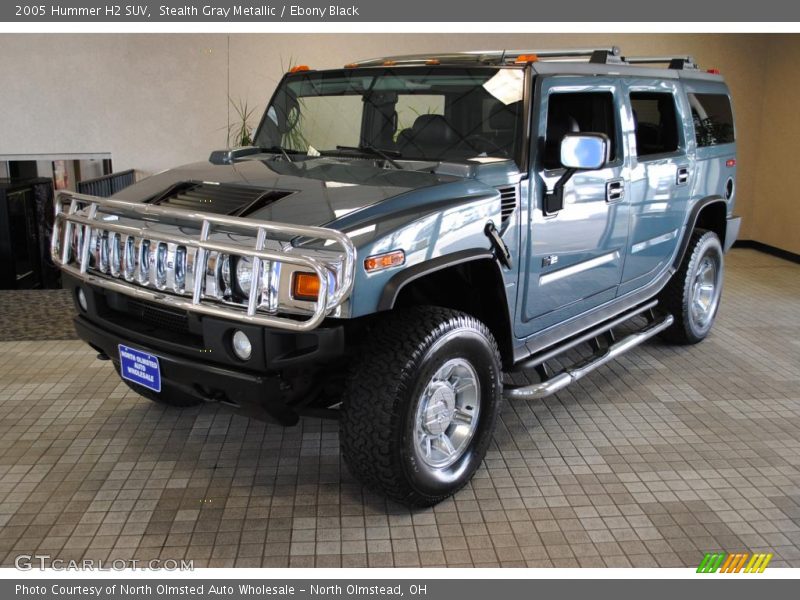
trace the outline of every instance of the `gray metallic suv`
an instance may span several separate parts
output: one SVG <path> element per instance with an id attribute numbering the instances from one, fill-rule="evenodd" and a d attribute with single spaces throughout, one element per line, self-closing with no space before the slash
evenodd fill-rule
<path id="1" fill-rule="evenodd" d="M 720 303 L 724 254 L 738 235 L 739 219 L 734 216 L 736 147 L 729 91 L 718 72 L 699 70 L 690 57 L 622 58 L 617 48 L 406 56 L 369 60 L 322 72 L 297 66 L 281 80 L 255 133 L 254 146 L 214 152 L 208 160 L 151 176 L 108 199 L 61 192 L 57 201 L 52 253 L 77 304 L 76 330 L 138 393 L 162 404 L 184 407 L 207 402 L 289 426 L 305 414 L 339 419 L 342 454 L 351 472 L 367 484 L 408 505 L 433 505 L 465 485 L 481 465 L 503 401 L 546 397 L 657 333 L 678 344 L 694 344 L 708 336 Z M 578 345 L 589 345 L 591 356 L 569 362 Z M 523 372 L 525 385 L 510 385 Z"/>

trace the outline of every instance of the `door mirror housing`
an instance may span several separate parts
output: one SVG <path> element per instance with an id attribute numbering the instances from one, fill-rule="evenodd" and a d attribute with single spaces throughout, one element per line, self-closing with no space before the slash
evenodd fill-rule
<path id="1" fill-rule="evenodd" d="M 562 140 L 560 147 L 561 164 L 564 168 L 575 170 L 594 170 L 602 168 L 609 160 L 609 139 L 605 134 L 597 133 L 567 133 Z"/>
<path id="2" fill-rule="evenodd" d="M 554 214 L 563 208 L 563 190 L 565 185 L 577 171 L 595 170 L 603 167 L 609 162 L 610 146 L 609 138 L 605 134 L 599 133 L 567 133 L 561 141 L 560 150 L 560 160 L 562 165 L 566 170 L 556 183 L 552 191 L 545 193 L 543 210 L 546 215 Z"/>

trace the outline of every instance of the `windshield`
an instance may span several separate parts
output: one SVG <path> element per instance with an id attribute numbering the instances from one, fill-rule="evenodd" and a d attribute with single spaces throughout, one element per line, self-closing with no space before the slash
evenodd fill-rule
<path id="1" fill-rule="evenodd" d="M 428 67 L 422 68 L 349 69 L 344 71 L 302 72 L 286 77 L 276 92 L 257 133 L 255 144 L 265 148 L 277 148 L 310 154 L 339 154 L 356 151 L 374 155 L 380 152 L 384 157 L 444 161 L 517 159 L 521 145 L 524 74 L 522 69 L 485 67 L 465 68 Z"/>

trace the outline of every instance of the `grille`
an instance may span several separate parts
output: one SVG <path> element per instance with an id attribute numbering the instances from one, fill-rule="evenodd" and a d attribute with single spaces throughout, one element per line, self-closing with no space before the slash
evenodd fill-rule
<path id="1" fill-rule="evenodd" d="M 185 209 L 61 192 L 57 196 L 51 254 L 60 268 L 71 275 L 94 285 L 177 311 L 209 315 L 294 331 L 308 331 L 319 326 L 328 313 L 345 301 L 353 288 L 356 250 L 348 236 L 334 229 L 287 224 Z M 300 270 L 315 274 L 321 283 L 314 301 L 295 303 L 287 289 L 291 272 Z M 281 242 L 295 237 L 326 241 L 324 246 L 335 245 L 340 250 L 299 247 L 287 252 Z M 249 294 L 232 294 L 248 275 L 253 282 Z M 304 320 L 291 316 L 278 316 L 281 308 L 298 315 L 311 315 Z M 231 259 L 234 263 L 238 279 L 232 277 Z M 195 319 L 189 316 L 189 327 L 195 329 Z M 170 197 L 163 202 L 182 194 L 175 189 Z M 260 197 L 243 210 L 257 204 Z"/>
<path id="2" fill-rule="evenodd" d="M 292 193 L 282 190 L 264 190 L 246 186 L 221 184 L 190 182 L 186 182 L 175 185 L 159 196 L 149 202 L 153 204 L 175 208 L 187 209 L 234 216 L 246 216 Z"/>
<path id="3" fill-rule="evenodd" d="M 156 328 L 182 334 L 190 334 L 188 312 L 169 308 L 132 298 L 129 298 L 127 302 L 128 308 L 126 313 L 130 316 Z"/>
<path id="4" fill-rule="evenodd" d="M 508 222 L 510 218 L 517 206 L 517 186 L 509 186 L 497 188 L 501 197 L 501 226 L 505 226 Z"/>

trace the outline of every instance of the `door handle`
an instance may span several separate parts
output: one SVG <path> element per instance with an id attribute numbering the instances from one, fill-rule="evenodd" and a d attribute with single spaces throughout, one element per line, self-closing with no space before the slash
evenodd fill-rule
<path id="1" fill-rule="evenodd" d="M 679 186 L 686 185 L 689 180 L 689 176 L 690 172 L 688 167 L 679 167 L 677 171 L 676 180 L 676 185 Z"/>
<path id="2" fill-rule="evenodd" d="M 614 180 L 606 183 L 606 201 L 610 203 L 620 201 L 624 196 L 624 181 L 620 180 Z"/>

